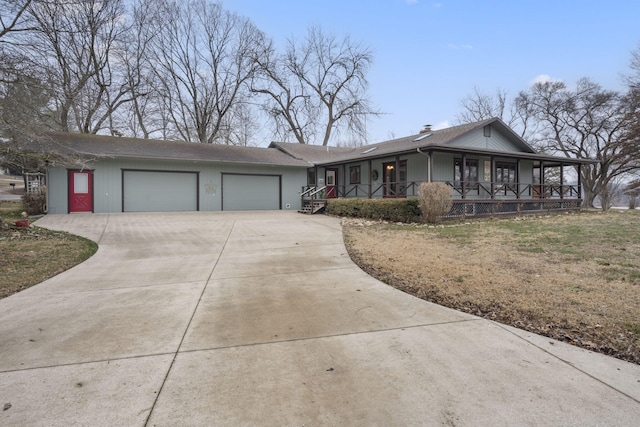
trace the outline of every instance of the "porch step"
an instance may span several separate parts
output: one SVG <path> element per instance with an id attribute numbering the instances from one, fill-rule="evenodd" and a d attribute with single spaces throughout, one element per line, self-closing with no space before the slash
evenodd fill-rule
<path id="1" fill-rule="evenodd" d="M 298 211 L 299 213 L 310 214 L 314 214 L 319 212 L 325 209 L 326 205 L 326 201 L 314 201 L 313 203 L 309 202 L 305 202 L 303 207 Z"/>

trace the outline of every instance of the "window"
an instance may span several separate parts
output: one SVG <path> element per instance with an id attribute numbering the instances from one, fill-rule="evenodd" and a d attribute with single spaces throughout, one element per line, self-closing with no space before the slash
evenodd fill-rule
<path id="1" fill-rule="evenodd" d="M 516 183 L 516 164 L 510 163 L 496 163 L 496 174 L 495 179 L 496 183 L 500 183 L 511 184 Z"/>
<path id="2" fill-rule="evenodd" d="M 464 172 L 464 177 L 463 179 L 462 166 L 462 159 L 454 159 L 454 180 L 456 185 L 460 185 L 461 181 L 463 181 L 466 183 L 478 183 L 478 160 L 472 159 L 466 159 L 466 166 Z"/>
<path id="3" fill-rule="evenodd" d="M 350 169 L 350 184 L 360 184 L 361 182 L 361 169 L 360 165 L 356 165 L 358 166 L 351 166 Z"/>
<path id="4" fill-rule="evenodd" d="M 315 169 L 308 169 L 307 178 L 307 185 L 310 186 L 315 186 L 316 184 L 316 174 Z"/>

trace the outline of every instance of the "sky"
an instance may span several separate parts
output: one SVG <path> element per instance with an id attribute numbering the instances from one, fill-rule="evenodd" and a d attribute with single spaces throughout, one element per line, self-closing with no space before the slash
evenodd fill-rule
<path id="1" fill-rule="evenodd" d="M 623 91 L 622 73 L 629 72 L 630 52 L 640 47 L 640 1 L 636 0 L 439 0 L 222 0 L 224 8 L 248 18 L 274 40 L 276 47 L 283 49 L 288 38 L 304 38 L 310 25 L 320 26 L 324 31 L 340 36 L 347 35 L 373 50 L 374 63 L 369 73 L 369 95 L 375 108 L 383 112 L 380 118 L 373 118 L 367 129 L 370 143 L 416 134 L 428 123 L 437 129 L 456 124 L 456 116 L 462 112 L 461 101 L 476 89 L 484 93 L 495 93 L 498 88 L 513 97 L 539 79 L 561 80 L 571 87 L 580 77 L 588 77 L 606 89 Z"/>

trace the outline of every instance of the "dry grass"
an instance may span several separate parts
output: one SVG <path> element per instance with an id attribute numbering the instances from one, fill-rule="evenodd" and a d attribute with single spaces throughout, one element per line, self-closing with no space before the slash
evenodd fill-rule
<path id="1" fill-rule="evenodd" d="M 93 255 L 97 249 L 97 245 L 93 242 L 80 237 L 65 233 L 52 231 L 36 227 L 22 228 L 13 227 L 6 231 L 0 231 L 0 299 L 39 283 L 76 265 Z M 5 202 L 0 203 L 0 215 L 12 224 L 19 218 L 22 211 L 21 202 Z"/>
<path id="2" fill-rule="evenodd" d="M 344 221 L 345 241 L 352 257 L 363 269 L 386 283 L 426 300 L 508 324 L 640 364 L 640 213 L 633 211 L 613 211 L 606 214 L 594 212 L 543 217 L 528 217 L 437 226 L 402 226 L 386 224 L 365 224 L 361 221 Z"/>

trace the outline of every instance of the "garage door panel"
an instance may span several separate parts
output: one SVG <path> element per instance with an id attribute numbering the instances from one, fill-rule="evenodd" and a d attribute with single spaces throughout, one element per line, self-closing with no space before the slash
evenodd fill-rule
<path id="1" fill-rule="evenodd" d="M 223 202 L 222 210 L 277 210 L 281 209 L 281 180 L 280 176 L 272 175 L 228 174 L 223 174 L 222 192 Z"/>
<path id="2" fill-rule="evenodd" d="M 123 212 L 159 212 L 182 211 L 198 211 L 198 174 L 194 172 L 137 171 L 125 170 L 123 174 Z"/>

